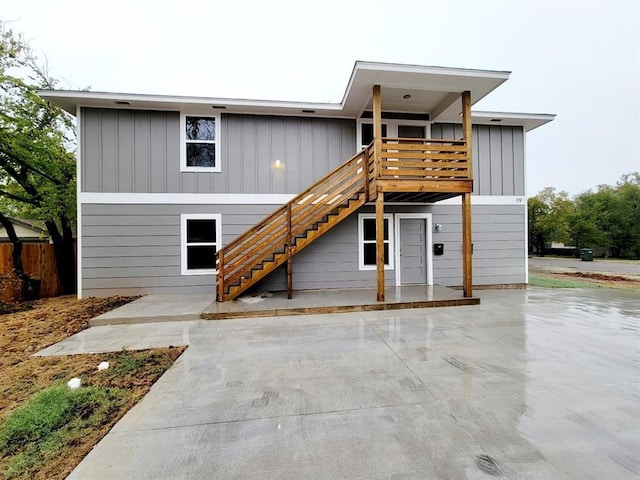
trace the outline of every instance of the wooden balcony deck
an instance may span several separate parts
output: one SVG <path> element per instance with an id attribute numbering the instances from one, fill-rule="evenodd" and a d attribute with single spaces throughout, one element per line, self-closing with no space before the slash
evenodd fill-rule
<path id="1" fill-rule="evenodd" d="M 435 202 L 465 193 L 471 193 L 473 189 L 472 166 L 466 141 L 450 139 L 382 138 L 380 143 L 372 142 L 364 156 L 369 159 L 370 179 L 370 198 L 375 198 L 377 192 L 384 192 L 385 201 L 398 202 Z"/>

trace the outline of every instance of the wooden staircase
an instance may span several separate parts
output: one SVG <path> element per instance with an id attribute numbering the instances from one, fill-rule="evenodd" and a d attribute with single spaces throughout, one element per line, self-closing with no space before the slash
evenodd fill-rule
<path id="1" fill-rule="evenodd" d="M 226 301 L 234 299 L 283 264 L 287 263 L 287 289 L 291 293 L 291 258 L 331 229 L 371 199 L 369 195 L 369 186 L 374 175 L 371 147 L 360 152 L 316 183 L 218 251 L 216 262 L 218 270 L 217 283 L 217 301 Z"/>

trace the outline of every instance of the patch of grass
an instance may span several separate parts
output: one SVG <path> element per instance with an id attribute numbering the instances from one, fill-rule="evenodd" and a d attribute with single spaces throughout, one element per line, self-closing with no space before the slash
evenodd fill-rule
<path id="1" fill-rule="evenodd" d="M 22 406 L 12 412 L 0 428 L 0 452 L 6 459 L 6 476 L 10 479 L 19 476 L 33 476 L 47 460 L 56 457 L 67 447 L 71 446 L 84 435 L 85 429 L 98 427 L 110 421 L 115 415 L 123 404 L 124 392 L 119 389 L 90 386 L 71 391 L 64 385 L 57 384 L 35 394 Z"/>
<path id="2" fill-rule="evenodd" d="M 138 351 L 124 351 L 101 354 L 89 354 L 55 357 L 30 357 L 19 363 L 0 372 L 0 477 L 15 480 L 48 479 L 64 479 L 91 449 L 129 409 L 143 397 L 155 382 L 173 363 L 183 351 L 184 347 Z M 67 390 L 66 383 L 72 377 L 81 377 L 83 387 L 74 391 Z M 107 370 L 97 371 L 97 365 L 106 360 L 111 364 Z"/>
<path id="3" fill-rule="evenodd" d="M 138 297 L 89 298 L 81 300 L 67 296 L 34 301 L 25 306 L 29 309 L 0 315 L 0 478 L 16 480 L 63 480 L 119 419 L 147 393 L 153 384 L 175 361 L 186 347 L 48 357 L 34 357 L 33 353 L 86 328 L 89 319 Z M 83 386 L 74 392 L 67 391 L 66 382 L 73 377 L 81 377 Z M 110 363 L 110 369 L 98 371 L 97 367 L 103 360 Z"/>
<path id="4" fill-rule="evenodd" d="M 536 274 L 529 274 L 529 285 L 546 288 L 598 288 L 601 286 L 593 282 L 571 279 L 559 278 L 555 276 Z"/>

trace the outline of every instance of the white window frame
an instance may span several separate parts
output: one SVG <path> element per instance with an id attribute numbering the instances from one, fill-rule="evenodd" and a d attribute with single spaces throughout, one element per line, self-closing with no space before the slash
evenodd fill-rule
<path id="1" fill-rule="evenodd" d="M 215 246 L 217 251 L 222 247 L 221 243 L 222 227 L 222 215 L 220 214 L 196 213 L 198 214 L 181 214 L 181 271 L 182 275 L 210 275 L 219 273 L 217 269 L 187 269 L 187 254 L 188 246 L 194 245 L 209 246 Z M 187 244 L 187 220 L 214 220 L 216 227 L 216 242 L 196 243 Z"/>
<path id="2" fill-rule="evenodd" d="M 421 126 L 425 127 L 425 134 L 427 139 L 431 137 L 431 121 L 421 120 L 384 119 L 380 122 L 387 125 L 387 137 L 392 138 L 398 138 L 398 125 L 404 125 Z M 356 122 L 356 142 L 357 152 L 363 149 L 368 145 L 362 145 L 362 124 L 373 124 L 373 119 L 365 119 L 359 118 Z"/>
<path id="3" fill-rule="evenodd" d="M 180 168 L 181 172 L 221 172 L 221 165 L 222 161 L 221 154 L 221 114 L 211 114 L 205 115 L 193 113 L 189 113 L 181 112 L 180 117 Z M 186 147 L 187 143 L 215 143 L 215 153 L 216 165 L 213 167 L 209 167 L 187 166 L 187 158 Z M 215 141 L 188 141 L 186 138 L 186 117 L 210 118 L 215 120 Z"/>
<path id="4" fill-rule="evenodd" d="M 376 217 L 375 213 L 370 214 L 365 213 L 363 214 L 358 214 L 358 246 L 359 266 L 359 270 L 376 270 L 376 265 L 364 265 L 364 246 L 365 242 L 364 237 L 364 219 L 375 219 Z M 395 240 L 393 214 L 384 214 L 384 219 L 387 219 L 389 232 L 388 233 L 389 237 L 387 241 L 385 241 L 389 246 L 389 264 L 385 264 L 384 270 L 394 270 L 395 248 Z M 374 243 L 374 241 L 367 241 L 367 243 Z"/>

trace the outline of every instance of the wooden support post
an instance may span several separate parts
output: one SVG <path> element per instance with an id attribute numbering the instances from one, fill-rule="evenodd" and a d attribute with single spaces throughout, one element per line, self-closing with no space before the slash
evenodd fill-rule
<path id="1" fill-rule="evenodd" d="M 378 190 L 376 200 L 376 256 L 377 278 L 377 302 L 384 302 L 385 298 L 384 288 L 385 290 L 384 257 L 384 193 Z"/>
<path id="2" fill-rule="evenodd" d="M 384 263 L 384 193 L 380 191 L 376 191 L 376 258 L 377 280 L 377 301 L 383 302 L 385 297 L 384 290 L 385 286 Z M 382 143 L 382 114 L 381 91 L 380 85 L 374 85 L 373 90 L 373 122 L 374 144 L 374 163 L 375 179 L 379 178 L 380 170 Z"/>
<path id="3" fill-rule="evenodd" d="M 468 171 L 469 179 L 473 179 L 472 143 L 472 131 L 471 108 L 471 96 L 469 90 L 462 93 L 463 139 L 466 143 L 467 149 L 467 153 Z"/>
<path id="4" fill-rule="evenodd" d="M 287 298 L 292 300 L 292 227 L 291 222 L 292 220 L 291 203 L 287 203 L 287 243 L 286 247 L 287 259 L 286 273 L 287 279 Z"/>
<path id="5" fill-rule="evenodd" d="M 462 193 L 462 216 L 463 270 L 463 287 L 464 297 L 473 297 L 472 287 L 473 282 L 472 275 L 472 234 L 471 193 Z M 462 92 L 463 139 L 466 143 L 468 171 L 469 179 L 473 179 L 472 132 L 471 109 L 471 95 L 469 90 Z"/>
<path id="6" fill-rule="evenodd" d="M 471 206 L 471 193 L 462 193 L 462 234 L 463 264 L 463 291 L 464 297 L 473 297 L 472 286 L 472 237 Z"/>
<path id="7" fill-rule="evenodd" d="M 218 296 L 217 301 L 222 302 L 224 298 L 224 255 L 222 249 L 217 252 L 218 256 L 218 275 L 217 279 L 218 285 L 217 284 L 218 290 Z"/>
<path id="8" fill-rule="evenodd" d="M 374 163 L 375 179 L 379 178 L 381 170 L 380 165 L 381 161 L 382 139 L 382 116 L 381 93 L 381 89 L 380 85 L 374 85 L 373 90 L 373 123 L 374 145 Z"/>

